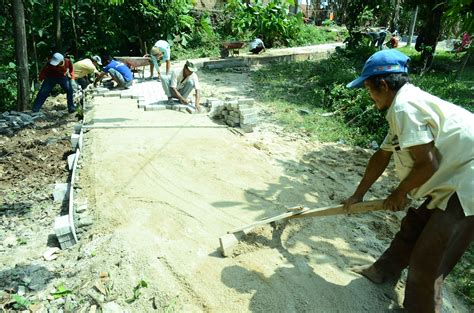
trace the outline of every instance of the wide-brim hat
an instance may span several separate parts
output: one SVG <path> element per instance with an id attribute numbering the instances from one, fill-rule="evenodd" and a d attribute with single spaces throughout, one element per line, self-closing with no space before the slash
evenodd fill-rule
<path id="1" fill-rule="evenodd" d="M 193 63 L 188 60 L 187 60 L 185 64 L 185 65 L 188 69 L 189 70 L 192 72 L 197 72 L 197 68 Z"/>
<path id="2" fill-rule="evenodd" d="M 366 79 L 370 77 L 383 74 L 396 73 L 408 73 L 408 63 L 410 58 L 396 49 L 387 49 L 389 50 L 384 50 L 374 53 L 366 62 L 362 71 L 362 74 L 356 79 L 345 86 L 351 88 L 359 88 L 363 87 Z"/>
<path id="3" fill-rule="evenodd" d="M 49 62 L 51 65 L 56 66 L 62 62 L 64 61 L 64 56 L 62 54 L 58 53 L 54 53 L 50 61 Z"/>

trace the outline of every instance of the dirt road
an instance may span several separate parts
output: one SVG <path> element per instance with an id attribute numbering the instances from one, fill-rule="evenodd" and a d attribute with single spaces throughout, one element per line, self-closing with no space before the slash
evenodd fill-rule
<path id="1" fill-rule="evenodd" d="M 263 121 L 253 134 L 238 136 L 216 124 L 205 115 L 194 115 L 173 111 L 146 112 L 137 109 L 135 100 L 97 97 L 92 115 L 95 125 L 115 125 L 114 129 L 93 129 L 87 133 L 84 166 L 81 183 L 97 220 L 92 239 L 82 248 L 90 252 L 89 270 L 92 275 L 107 271 L 113 281 L 112 300 L 124 309 L 136 312 L 163 310 L 186 312 L 387 312 L 400 307 L 404 284 L 377 286 L 348 271 L 347 266 L 369 263 L 383 251 L 396 231 L 400 215 L 381 212 L 361 216 L 333 217 L 299 220 L 274 230 L 268 226 L 260 228 L 238 247 L 233 257 L 223 259 L 218 250 L 218 237 L 235 227 L 284 212 L 288 207 L 300 204 L 312 207 L 334 204 L 350 194 L 361 177 L 370 151 L 333 144 L 310 143 L 302 135 L 285 133 L 278 126 Z M 247 73 L 200 73 L 204 96 L 221 96 L 226 94 L 253 96 Z M 394 184 L 393 177 L 385 176 L 369 197 L 383 197 L 385 188 Z M 125 303 L 135 285 L 142 280 L 149 285 L 131 305 Z M 448 291 L 445 308 L 447 312 L 462 312 L 462 307 Z"/>

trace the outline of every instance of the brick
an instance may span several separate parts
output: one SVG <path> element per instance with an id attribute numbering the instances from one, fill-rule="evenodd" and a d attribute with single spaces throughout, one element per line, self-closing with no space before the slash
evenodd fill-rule
<path id="1" fill-rule="evenodd" d="M 239 110 L 248 109 L 253 109 L 254 107 L 253 105 L 247 104 L 239 104 Z"/>
<path id="2" fill-rule="evenodd" d="M 69 170 L 72 170 L 74 162 L 76 155 L 76 153 L 75 153 L 73 154 L 72 154 L 67 157 L 67 161 Z"/>
<path id="3" fill-rule="evenodd" d="M 165 105 L 146 105 L 144 108 L 145 111 L 158 111 L 167 109 L 167 106 Z"/>
<path id="4" fill-rule="evenodd" d="M 76 134 L 80 134 L 80 132 L 82 128 L 82 123 L 78 123 L 74 125 L 74 133 Z"/>
<path id="5" fill-rule="evenodd" d="M 69 197 L 69 184 L 67 183 L 54 184 L 53 197 L 54 202 L 63 202 L 63 201 L 68 199 Z"/>
<path id="6" fill-rule="evenodd" d="M 245 118 L 241 117 L 240 120 L 241 123 L 246 124 L 256 124 L 257 122 L 257 117 L 247 117 Z"/>
<path id="7" fill-rule="evenodd" d="M 224 105 L 224 101 L 220 100 L 211 100 L 213 101 L 209 101 L 208 104 L 209 106 L 214 107 L 222 106 Z"/>
<path id="8" fill-rule="evenodd" d="M 236 100 L 238 101 L 239 106 L 242 105 L 253 105 L 255 101 L 253 98 L 244 98 Z"/>
<path id="9" fill-rule="evenodd" d="M 78 144 L 80 135 L 76 134 L 72 134 L 70 138 L 71 146 L 71 148 L 74 152 L 77 148 Z"/>
<path id="10" fill-rule="evenodd" d="M 121 96 L 121 92 L 119 91 L 109 91 L 111 92 L 104 93 L 103 96 L 106 97 L 119 97 Z"/>
<path id="11" fill-rule="evenodd" d="M 54 227 L 54 231 L 56 235 L 58 238 L 62 236 L 68 235 L 71 231 L 70 225 L 69 222 L 69 215 L 64 215 L 55 218 Z"/>
<path id="12" fill-rule="evenodd" d="M 257 113 L 256 109 L 252 108 L 244 109 L 240 108 L 240 114 L 243 115 L 257 114 Z"/>

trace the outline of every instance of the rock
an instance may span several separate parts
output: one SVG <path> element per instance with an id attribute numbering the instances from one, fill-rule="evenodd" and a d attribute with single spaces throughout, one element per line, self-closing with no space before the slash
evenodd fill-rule
<path id="1" fill-rule="evenodd" d="M 18 286 L 17 294 L 21 296 L 24 296 L 26 294 L 26 290 L 25 286 L 21 285 Z"/>
<path id="2" fill-rule="evenodd" d="M 102 312 L 105 313 L 121 313 L 125 311 L 117 304 L 118 303 L 113 302 L 108 302 L 102 306 Z"/>
<path id="3" fill-rule="evenodd" d="M 89 216 L 83 216 L 85 217 L 80 217 L 78 225 L 79 228 L 89 226 L 93 224 L 93 219 Z"/>
<path id="4" fill-rule="evenodd" d="M 16 245 L 17 243 L 17 237 L 15 236 L 9 236 L 5 238 L 3 242 L 3 245 L 7 247 L 12 247 Z"/>
<path id="5" fill-rule="evenodd" d="M 57 247 L 51 247 L 46 250 L 47 251 L 43 254 L 43 258 L 47 261 L 51 261 L 55 259 L 59 256 L 59 251 L 61 250 Z"/>

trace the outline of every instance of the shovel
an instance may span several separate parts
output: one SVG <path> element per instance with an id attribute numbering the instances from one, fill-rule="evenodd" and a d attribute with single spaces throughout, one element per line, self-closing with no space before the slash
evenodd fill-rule
<path id="1" fill-rule="evenodd" d="M 373 200 L 371 201 L 361 202 L 353 204 L 346 210 L 343 204 L 332 206 L 311 209 L 301 206 L 291 208 L 285 213 L 272 217 L 268 218 L 228 231 L 226 235 L 219 237 L 220 249 L 223 256 L 227 256 L 231 255 L 234 247 L 240 241 L 242 237 L 250 232 L 258 226 L 282 220 L 286 220 L 295 218 L 314 217 L 329 216 L 334 215 L 363 213 L 381 210 L 383 209 L 383 200 Z"/>

